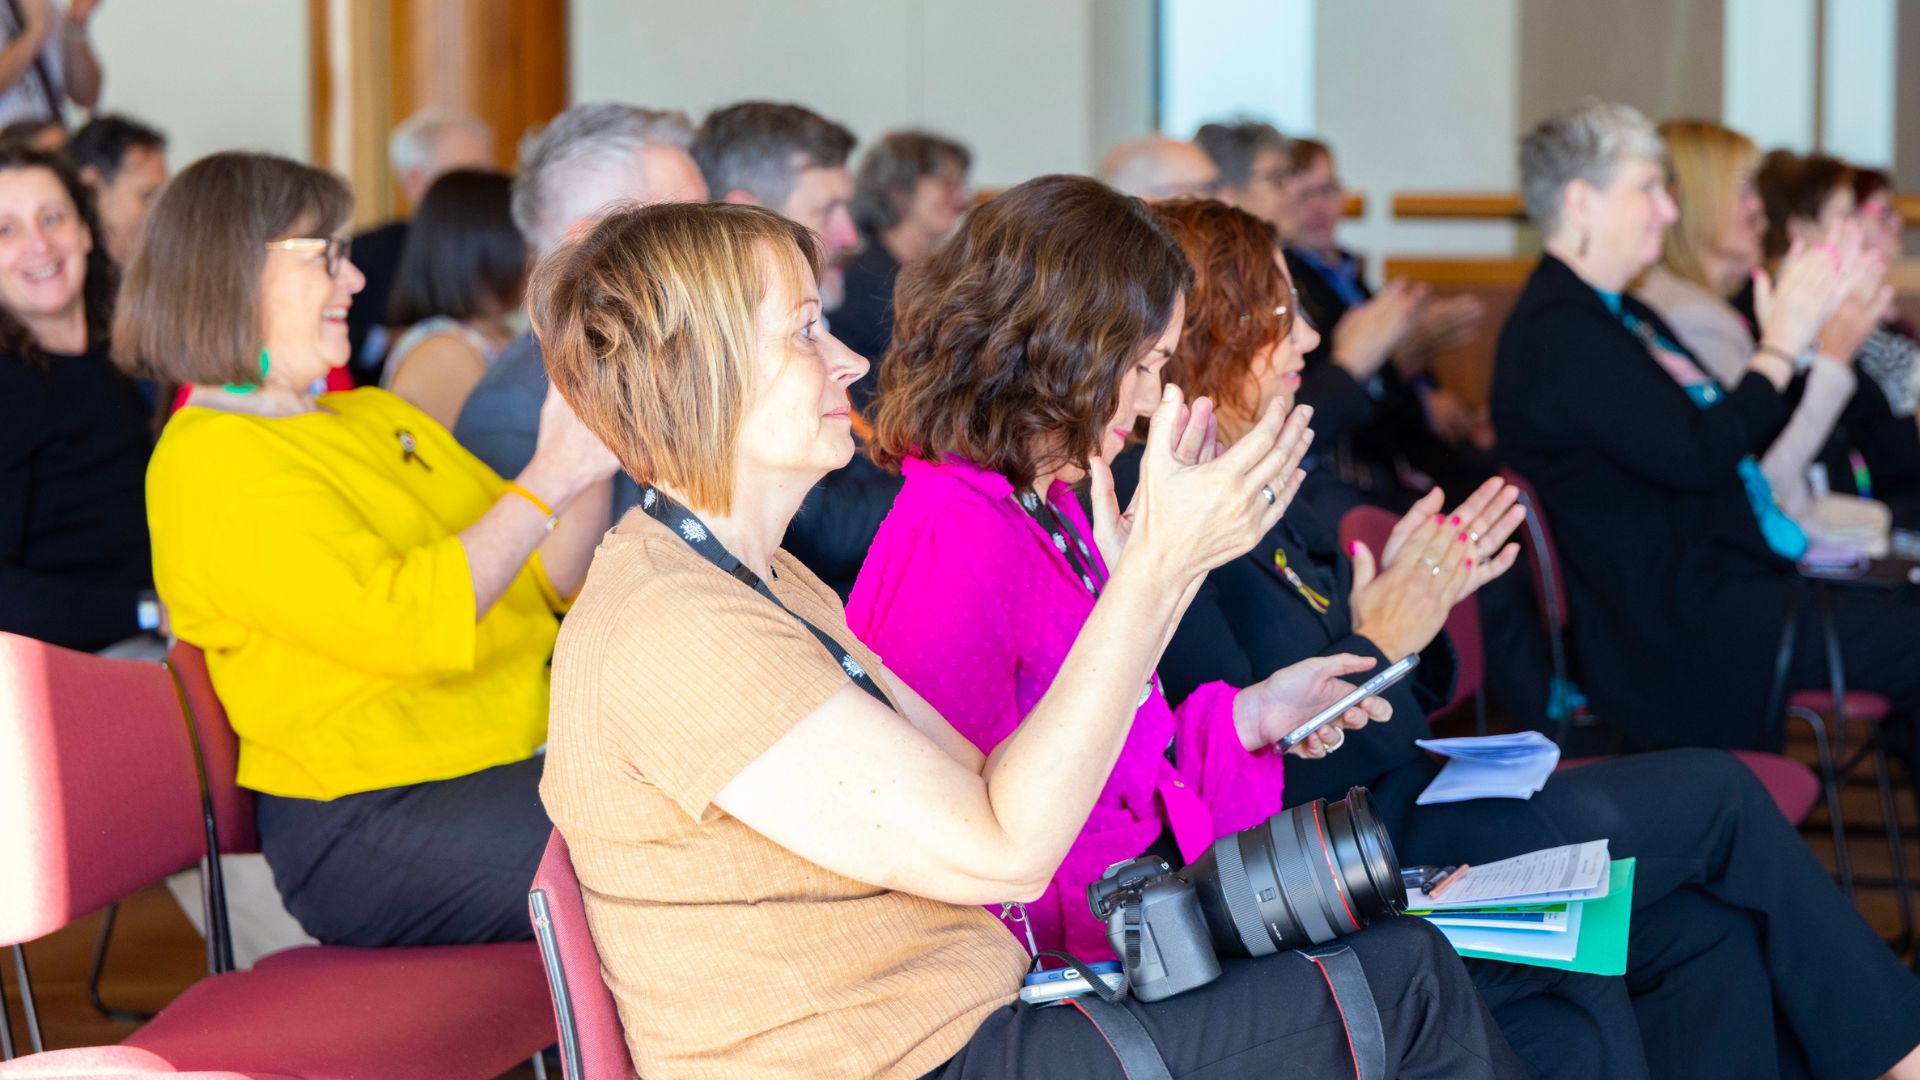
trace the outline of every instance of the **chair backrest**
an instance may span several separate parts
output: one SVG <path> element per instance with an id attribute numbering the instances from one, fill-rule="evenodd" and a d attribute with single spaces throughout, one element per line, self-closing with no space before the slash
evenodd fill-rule
<path id="1" fill-rule="evenodd" d="M 34 940 L 199 861 L 205 851 L 198 783 L 178 693 L 166 670 L 157 664 L 99 657 L 0 632 L 0 945 Z"/>
<path id="2" fill-rule="evenodd" d="M 1522 547 L 1532 571 L 1537 596 L 1541 605 L 1544 623 L 1553 631 L 1563 631 L 1567 628 L 1569 607 L 1567 590 L 1559 554 L 1537 492 L 1525 478 L 1510 468 L 1501 467 L 1500 476 L 1519 490 L 1521 502 L 1526 508 L 1527 516 L 1521 539 Z"/>
<path id="3" fill-rule="evenodd" d="M 1484 683 L 1485 661 L 1477 603 L 1474 597 L 1468 597 L 1455 605 L 1446 618 L 1445 628 L 1455 648 L 1458 668 L 1453 692 L 1448 702 L 1434 711 L 1436 717 L 1449 713 L 1475 698 Z M 1366 544 L 1379 557 L 1400 517 L 1382 508 L 1362 505 L 1349 510 L 1342 518 L 1339 525 L 1340 543 L 1344 549 L 1356 541 Z"/>
<path id="4" fill-rule="evenodd" d="M 253 794 L 237 784 L 239 742 L 214 688 L 203 650 L 181 640 L 168 652 L 167 661 L 186 705 L 187 717 L 198 740 L 218 834 L 220 851 L 227 854 L 248 854 L 260 851 L 255 823 Z"/>
<path id="5" fill-rule="evenodd" d="M 600 962 L 588 928 L 582 895 L 566 842 L 556 828 L 536 872 L 529 898 L 531 916 L 549 981 L 559 1035 L 563 1073 L 567 1080 L 610 1077 L 631 1077 L 636 1074 L 614 999 L 602 976 Z"/>

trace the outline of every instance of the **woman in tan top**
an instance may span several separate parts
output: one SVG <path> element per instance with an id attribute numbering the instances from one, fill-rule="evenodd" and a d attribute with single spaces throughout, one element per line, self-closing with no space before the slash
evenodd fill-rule
<path id="1" fill-rule="evenodd" d="M 1168 387 L 1153 415 L 1139 498 L 1101 538 L 1114 573 L 1050 690 L 992 757 L 983 757 L 849 632 L 836 596 L 777 545 L 807 489 L 852 455 L 847 389 L 869 366 L 821 327 L 815 242 L 805 229 L 762 209 L 726 205 L 667 205 L 619 211 L 535 272 L 534 312 L 555 386 L 644 486 L 643 504 L 606 537 L 556 647 L 544 802 L 572 848 L 595 940 L 640 1072 L 646 1077 L 867 1076 L 1120 1076 L 1119 1062 L 1077 1011 L 1013 1004 L 1029 957 L 985 906 L 1038 897 L 1081 827 L 1123 744 L 1136 703 L 1178 615 L 1205 571 L 1244 551 L 1277 520 L 1298 484 L 1306 417 L 1269 410 L 1252 434 L 1210 461 L 1177 390 Z M 1297 957 L 1229 961 L 1217 982 L 1149 1007 L 1127 1002 L 1177 1075 L 1308 1077 L 1349 1067 L 1347 1041 L 1318 971 Z M 1390 1071 L 1399 1077 L 1505 1077 L 1518 1069 L 1447 945 L 1419 920 L 1398 919 L 1353 936 L 1382 1015 Z M 1132 302 L 1163 313 L 1142 340 L 1109 343 L 1142 359 L 1177 335 L 1188 272 L 1142 276 L 1138 244 L 1167 242 L 1138 201 L 1113 194 L 1109 226 L 1081 239 L 1049 282 L 1104 299 L 1062 314 L 1063 333 L 1091 335 L 1113 322 L 1105 309 Z M 1307 715 L 1345 686 L 1318 676 L 1275 705 Z"/>

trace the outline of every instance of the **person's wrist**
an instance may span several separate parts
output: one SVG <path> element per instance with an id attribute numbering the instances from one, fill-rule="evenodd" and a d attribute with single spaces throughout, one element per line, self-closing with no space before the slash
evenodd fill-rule
<path id="1" fill-rule="evenodd" d="M 1260 727 L 1260 707 L 1257 691 L 1252 687 L 1239 689 L 1235 694 L 1232 711 L 1236 733 L 1243 748 L 1249 753 L 1258 753 L 1269 744 L 1262 738 Z"/>
<path id="2" fill-rule="evenodd" d="M 537 457 L 514 479 L 514 483 L 525 489 L 548 507 L 556 515 L 563 513 L 566 507 L 580 492 L 584 486 L 576 483 L 561 470 Z"/>

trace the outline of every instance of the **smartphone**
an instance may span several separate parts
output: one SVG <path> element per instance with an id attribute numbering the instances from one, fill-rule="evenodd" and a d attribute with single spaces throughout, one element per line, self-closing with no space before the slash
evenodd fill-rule
<path id="1" fill-rule="evenodd" d="M 1311 720 L 1290 732 L 1275 744 L 1275 748 L 1284 752 L 1298 745 L 1314 732 L 1332 722 L 1363 699 L 1378 694 L 1406 677 L 1419 663 L 1418 654 L 1410 654 L 1379 673 L 1315 715 Z"/>
<path id="2" fill-rule="evenodd" d="M 1095 992 L 1074 968 L 1062 968 L 1031 973 L 1026 976 L 1026 982 L 1019 994 L 1021 1002 L 1036 1005 L 1054 1004 L 1072 997 Z M 1099 961 L 1087 965 L 1110 990 L 1118 990 L 1125 985 L 1125 976 L 1121 964 L 1113 961 Z"/>

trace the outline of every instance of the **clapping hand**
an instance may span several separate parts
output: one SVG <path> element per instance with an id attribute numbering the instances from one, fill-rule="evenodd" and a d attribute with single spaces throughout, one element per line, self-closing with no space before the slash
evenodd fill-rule
<path id="1" fill-rule="evenodd" d="M 1423 649 L 1440 632 L 1454 604 L 1512 567 L 1519 554 L 1519 545 L 1505 542 L 1524 519 L 1524 508 L 1517 505 L 1518 491 L 1501 479 L 1488 480 L 1450 516 L 1439 512 L 1445 494 L 1437 489 L 1422 498 L 1396 525 L 1385 546 L 1378 570 L 1371 550 L 1364 544 L 1353 545 L 1354 576 L 1350 596 L 1354 632 L 1369 637 L 1391 661 Z"/>
<path id="2" fill-rule="evenodd" d="M 1138 488 L 1126 511 L 1120 511 L 1110 465 L 1102 456 L 1094 455 L 1089 460 L 1090 499 L 1094 537 L 1106 566 L 1115 566 L 1132 530 L 1139 493 Z M 1173 458 L 1182 465 L 1196 465 L 1211 461 L 1218 455 L 1217 424 L 1212 401 L 1204 396 L 1195 400 L 1190 407 L 1182 403 L 1173 420 Z"/>
<path id="3" fill-rule="evenodd" d="M 1126 532 L 1124 558 L 1132 559 L 1136 553 L 1190 585 L 1206 572 L 1250 550 L 1279 520 L 1305 476 L 1299 465 L 1311 440 L 1311 407 L 1299 406 L 1284 414 L 1278 400 L 1270 404 L 1254 427 L 1230 448 L 1207 457 L 1204 433 L 1194 433 L 1178 387 L 1169 385 L 1150 422 L 1137 493 L 1129 509 L 1132 520 Z M 1100 480 L 1105 507 L 1097 512 L 1109 519 L 1109 538 L 1118 538 L 1119 526 L 1113 510 L 1110 474 Z M 1181 461 L 1185 448 L 1196 448 L 1196 461 Z"/>

